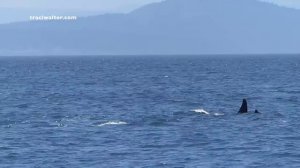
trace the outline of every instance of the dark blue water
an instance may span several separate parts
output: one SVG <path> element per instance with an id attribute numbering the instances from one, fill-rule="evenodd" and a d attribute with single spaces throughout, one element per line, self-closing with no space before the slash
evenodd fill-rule
<path id="1" fill-rule="evenodd" d="M 130 56 L 115 56 L 111 57 L 0 57 L 0 167 L 20 167 L 24 168 L 39 167 L 70 167 L 74 168 L 103 167 L 242 167 L 300 167 L 300 161 L 300 57 L 292 56 L 252 56 L 200 57 L 168 56 L 164 57 Z M 243 98 L 248 98 L 250 110 L 258 109 L 262 114 L 236 115 Z M 206 110 L 209 114 L 199 113 Z"/>

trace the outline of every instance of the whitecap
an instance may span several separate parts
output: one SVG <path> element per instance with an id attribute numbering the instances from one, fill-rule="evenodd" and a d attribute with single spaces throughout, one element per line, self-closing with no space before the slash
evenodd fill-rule
<path id="1" fill-rule="evenodd" d="M 121 121 L 108 121 L 110 122 L 106 122 L 101 124 L 96 125 L 100 127 L 110 125 L 125 125 L 128 123 Z"/>
<path id="2" fill-rule="evenodd" d="M 282 123 L 286 123 L 289 122 L 285 120 L 281 120 Z"/>
<path id="3" fill-rule="evenodd" d="M 225 114 L 221 113 L 214 113 L 214 116 L 223 116 Z"/>
<path id="4" fill-rule="evenodd" d="M 195 110 L 190 110 L 197 113 L 199 113 L 208 115 L 211 114 L 203 109 L 193 109 Z"/>

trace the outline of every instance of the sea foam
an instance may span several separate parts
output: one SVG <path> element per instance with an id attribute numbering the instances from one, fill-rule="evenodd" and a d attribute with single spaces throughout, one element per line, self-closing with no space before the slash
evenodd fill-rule
<path id="1" fill-rule="evenodd" d="M 208 115 L 211 114 L 203 109 L 193 109 L 195 110 L 190 110 L 197 113 L 199 113 Z"/>
<path id="2" fill-rule="evenodd" d="M 108 121 L 110 122 L 106 122 L 101 124 L 96 125 L 100 127 L 110 125 L 125 125 L 128 123 L 121 121 Z"/>

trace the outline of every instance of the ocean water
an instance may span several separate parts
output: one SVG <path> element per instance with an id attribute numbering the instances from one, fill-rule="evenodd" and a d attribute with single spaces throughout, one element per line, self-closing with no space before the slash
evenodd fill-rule
<path id="1" fill-rule="evenodd" d="M 216 168 L 231 167 L 300 167 L 300 56 L 271 56 L 134 56 L 68 57 L 0 57 L 0 167 L 20 167 L 24 168 L 41 167 L 49 168 L 56 167 L 64 168 L 133 167 L 212 167 Z M 262 114 L 254 114 L 236 115 L 243 98 L 247 98 L 250 111 L 258 109 Z"/>

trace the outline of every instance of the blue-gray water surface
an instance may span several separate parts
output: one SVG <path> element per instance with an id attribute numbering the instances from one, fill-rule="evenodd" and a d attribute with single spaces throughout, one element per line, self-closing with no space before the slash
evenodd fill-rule
<path id="1" fill-rule="evenodd" d="M 43 167 L 47 168 L 58 167 L 86 168 L 111 167 L 212 167 L 216 168 L 229 167 L 300 167 L 300 57 L 294 56 L 157 56 L 113 56 L 85 57 L 0 57 L 0 167 L 18 167 L 22 168 Z M 244 97 L 248 99 L 250 111 L 259 110 L 261 114 L 236 115 Z"/>

